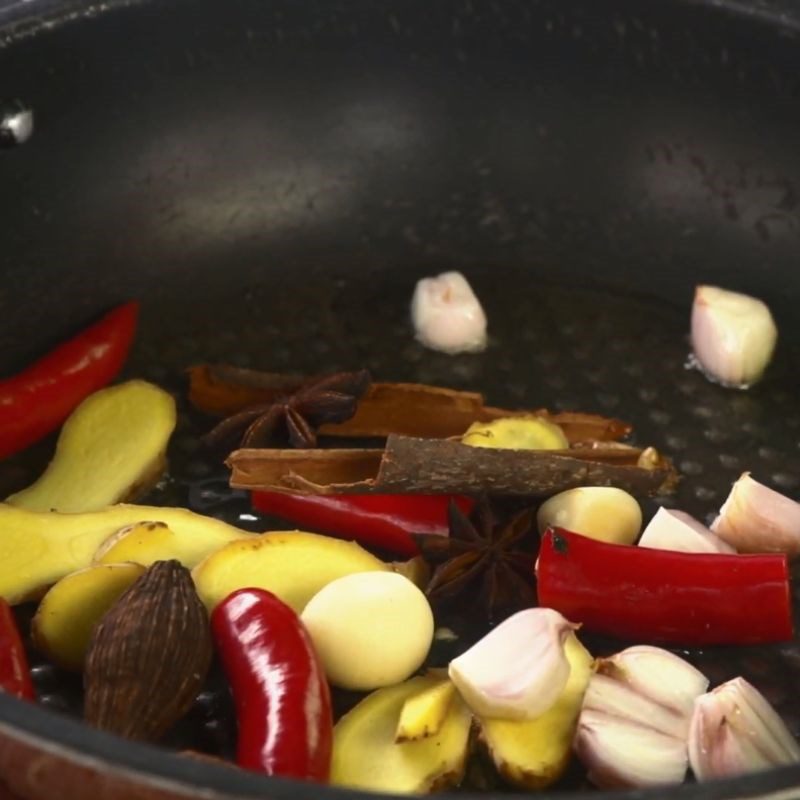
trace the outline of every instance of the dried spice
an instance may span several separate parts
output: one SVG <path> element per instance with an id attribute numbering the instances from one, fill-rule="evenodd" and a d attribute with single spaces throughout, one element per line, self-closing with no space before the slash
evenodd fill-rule
<path id="1" fill-rule="evenodd" d="M 450 508 L 450 536 L 423 535 L 415 537 L 422 555 L 434 568 L 426 593 L 431 602 L 438 606 L 456 605 L 484 615 L 491 621 L 501 619 L 509 613 L 536 604 L 534 566 L 536 554 L 534 545 L 535 513 L 531 508 L 518 513 L 505 523 L 501 523 L 487 500 L 483 499 L 477 505 L 471 517 L 466 517 L 454 503 Z"/>
<path id="2" fill-rule="evenodd" d="M 542 451 L 474 448 L 456 441 L 393 436 L 388 437 L 385 449 L 316 449 L 297 451 L 282 449 L 243 449 L 232 452 L 226 463 L 232 469 L 231 486 L 242 489 L 320 494 L 378 493 L 430 493 L 479 494 L 484 493 L 547 497 L 564 490 L 581 486 L 615 486 L 637 495 L 670 492 L 674 487 L 678 477 L 670 461 L 650 448 L 646 451 L 614 443 L 609 447 L 596 446 L 559 451 Z"/>
<path id="3" fill-rule="evenodd" d="M 356 413 L 347 420 L 320 425 L 319 432 L 325 436 L 358 437 L 387 437 L 393 434 L 413 437 L 442 438 L 461 435 L 475 422 L 487 422 L 503 417 L 534 414 L 559 425 L 571 443 L 590 441 L 610 441 L 620 439 L 631 431 L 630 425 L 616 419 L 577 412 L 550 413 L 544 409 L 510 410 L 487 406 L 481 394 L 416 383 L 372 383 L 361 398 Z M 311 379 L 300 376 L 256 371 L 221 365 L 200 365 L 189 370 L 190 387 L 189 398 L 192 405 L 205 413 L 217 416 L 231 415 L 252 406 L 267 404 L 296 391 Z"/>
<path id="4" fill-rule="evenodd" d="M 212 658 L 212 641 L 206 610 L 197 595 L 189 572 L 178 561 L 157 561 L 127 590 L 96 627 L 87 656 L 84 675 L 85 695 L 84 717 L 88 723 L 103 730 L 136 740 L 156 741 L 188 711 L 204 682 Z"/>
<path id="5" fill-rule="evenodd" d="M 267 445 L 280 430 L 285 433 L 291 447 L 306 448 L 315 447 L 317 442 L 316 428 L 323 424 L 341 422 L 353 416 L 359 399 L 369 386 L 371 379 L 366 369 L 356 372 L 341 372 L 314 378 L 294 386 L 289 385 L 282 393 L 278 392 L 268 401 L 249 406 L 235 413 L 218 424 L 204 439 L 209 446 L 219 446 L 240 438 L 242 448 Z"/>

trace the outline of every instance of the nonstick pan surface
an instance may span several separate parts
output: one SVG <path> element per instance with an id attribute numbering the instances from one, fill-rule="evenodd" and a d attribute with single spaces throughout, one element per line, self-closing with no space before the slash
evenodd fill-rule
<path id="1" fill-rule="evenodd" d="M 444 3 L 234 3 L 170 2 L 111 8 L 47 25 L 14 7 L 5 13 L 7 37 L 0 51 L 0 100 L 20 100 L 36 112 L 36 131 L 29 143 L 0 153 L 0 363 L 9 373 L 114 303 L 135 295 L 144 301 L 141 334 L 127 374 L 148 378 L 184 396 L 183 370 L 195 362 L 218 361 L 279 371 L 315 372 L 365 365 L 380 379 L 421 381 L 482 390 L 493 403 L 595 411 L 632 421 L 637 441 L 656 444 L 674 458 L 685 479 L 668 503 L 706 519 L 718 509 L 732 481 L 745 469 L 793 497 L 800 495 L 800 331 L 797 324 L 800 151 L 800 52 L 795 21 L 776 5 L 608 2 Z M 87 785 L 116 798 L 178 796 L 176 786 L 204 787 L 209 797 L 355 796 L 261 779 L 107 738 L 70 721 L 81 705 L 77 684 L 36 657 L 36 680 L 49 715 L 0 697 L 0 777 L 23 797 L 84 797 Z M 702 281 L 757 294 L 771 304 L 781 333 L 778 354 L 764 382 L 748 392 L 726 391 L 685 367 L 691 289 Z M 471 280 L 489 315 L 491 344 L 483 356 L 445 357 L 420 348 L 409 329 L 408 300 L 418 277 L 448 268 L 460 268 Z M 171 473 L 148 501 L 191 506 L 257 531 L 264 527 L 244 498 L 225 490 L 225 472 L 196 445 L 208 422 L 185 409 L 171 451 Z M 800 647 L 793 644 L 689 653 L 715 683 L 741 673 L 758 686 L 800 736 Z M 228 753 L 232 722 L 223 690 L 212 684 L 170 745 Z M 751 797 L 800 784 L 800 768 L 682 791 L 686 797 Z M 0 491 L 28 483 L 46 458 L 51 442 L 0 466 Z M 581 792 L 584 778 L 575 773 L 563 787 Z"/>

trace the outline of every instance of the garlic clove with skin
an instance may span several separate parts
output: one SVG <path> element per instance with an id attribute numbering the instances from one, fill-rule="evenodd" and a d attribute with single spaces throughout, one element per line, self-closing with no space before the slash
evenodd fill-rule
<path id="1" fill-rule="evenodd" d="M 682 783 L 686 772 L 688 763 L 685 741 L 666 735 L 648 727 L 593 710 L 586 710 L 581 713 L 574 743 L 575 752 L 588 771 L 588 778 L 596 786 L 602 789 L 633 788 Z"/>
<path id="2" fill-rule="evenodd" d="M 688 747 L 690 763 L 696 778 L 701 781 L 744 774 L 800 761 L 800 748 L 783 721 L 762 695 L 745 679 L 738 677 L 699 697 L 696 702 L 691 722 Z"/>
<path id="3" fill-rule="evenodd" d="M 590 780 L 601 788 L 641 787 L 681 782 L 687 769 L 688 757 L 686 743 L 695 699 L 707 689 L 708 681 L 699 671 L 676 655 L 657 647 L 636 646 L 596 662 L 596 672 L 591 679 L 585 695 L 574 744 L 576 752 L 588 770 Z"/>
<path id="4" fill-rule="evenodd" d="M 673 653 L 658 647 L 646 645 L 639 645 L 630 647 L 608 658 L 597 660 L 597 670 L 599 674 L 611 676 L 627 685 L 640 694 L 668 709 L 675 711 L 688 720 L 693 710 L 695 700 L 707 690 L 709 682 L 705 675 L 686 661 Z"/>
<path id="5" fill-rule="evenodd" d="M 487 322 L 484 310 L 466 279 L 460 272 L 452 271 L 420 280 L 416 286 L 411 305 L 411 315 L 417 338 L 426 347 L 449 354 L 483 351 L 487 344 Z"/>
<path id="6" fill-rule="evenodd" d="M 734 484 L 716 519 L 710 527 L 713 532 L 741 553 L 765 553 L 782 552 L 792 556 L 800 555 L 800 504 L 760 483 L 745 472 Z"/>
<path id="7" fill-rule="evenodd" d="M 697 286 L 695 293 L 691 321 L 691 337 L 694 356 L 707 376 L 728 387 L 746 388 L 759 380 L 772 357 L 777 339 L 777 329 L 768 307 L 762 301 L 750 296 L 712 286 Z"/>
<path id="8" fill-rule="evenodd" d="M 557 700 L 569 679 L 570 667 L 565 652 L 566 638 L 580 626 L 570 622 L 557 612 L 546 608 L 533 608 L 516 613 L 495 628 L 459 657 L 450 662 L 448 673 L 464 700 L 474 713 L 482 717 L 512 719 L 533 719 L 547 711 Z"/>
<path id="9" fill-rule="evenodd" d="M 724 553 L 731 554 L 737 552 L 734 548 L 687 513 L 678 510 L 661 507 L 657 512 L 643 532 L 638 544 L 643 547 L 693 553 Z"/>

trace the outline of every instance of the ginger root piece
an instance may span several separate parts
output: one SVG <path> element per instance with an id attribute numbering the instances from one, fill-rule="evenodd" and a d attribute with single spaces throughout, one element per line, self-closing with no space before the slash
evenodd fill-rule
<path id="1" fill-rule="evenodd" d="M 192 569 L 203 560 L 229 543 L 232 539 L 226 534 L 221 536 L 219 528 L 199 526 L 191 529 L 183 528 L 175 530 L 163 521 L 139 521 L 118 531 L 103 542 L 94 554 L 93 563 L 98 564 L 107 564 L 125 562 L 132 562 L 147 567 L 157 561 L 166 560 L 177 560 L 185 567 Z"/>
<path id="2" fill-rule="evenodd" d="M 220 547 L 236 539 L 254 539 L 253 535 L 221 521 L 178 508 L 127 505 L 121 504 L 97 511 L 78 514 L 66 514 L 55 512 L 35 512 L 0 503 L 0 596 L 12 604 L 40 596 L 46 588 L 70 573 L 90 565 L 99 546 L 113 534 L 125 527 L 146 520 L 162 520 L 179 536 L 199 536 L 217 538 Z"/>
<path id="3" fill-rule="evenodd" d="M 400 743 L 422 739 L 438 734 L 448 714 L 457 690 L 452 681 L 445 677 L 433 685 L 406 699 L 401 710 L 397 727 L 395 742 Z"/>
<path id="4" fill-rule="evenodd" d="M 118 563 L 85 568 L 70 574 L 58 581 L 44 596 L 32 621 L 31 631 L 35 646 L 56 664 L 66 669 L 77 671 L 82 670 L 92 634 L 97 623 L 134 581 L 144 573 L 144 566 L 130 563 Z"/>
<path id="5" fill-rule="evenodd" d="M 565 643 L 565 652 L 571 668 L 567 684 L 553 706 L 541 716 L 531 720 L 478 719 L 479 739 L 485 747 L 501 776 L 516 786 L 527 789 L 544 789 L 560 778 L 567 766 L 571 755 L 572 742 L 585 692 L 592 672 L 592 657 L 572 633 Z"/>
<path id="6" fill-rule="evenodd" d="M 198 593 L 209 611 L 235 590 L 248 587 L 264 589 L 273 593 L 299 613 L 319 590 L 336 579 L 357 572 L 391 571 L 391 565 L 383 562 L 355 543 L 317 534 L 298 531 L 274 531 L 229 544 L 208 557 L 194 569 L 193 576 Z"/>
<path id="7" fill-rule="evenodd" d="M 141 380 L 134 380 L 92 393 L 74 410 L 62 428 L 53 459 L 39 479 L 30 486 L 10 496 L 6 503 L 33 511 L 57 511 L 73 513 L 93 511 L 118 502 L 135 499 L 153 486 L 165 470 L 167 444 L 176 424 L 175 402 L 171 395 L 154 385 Z"/>
<path id="8" fill-rule="evenodd" d="M 369 695 L 339 720 L 335 727 L 331 773 L 331 784 L 368 791 L 404 794 L 433 792 L 458 784 L 463 776 L 469 748 L 471 713 L 456 693 L 437 732 L 419 740 L 396 743 L 398 723 L 407 701 L 438 685 L 442 679 L 436 676 L 415 677 L 398 685 L 378 690 Z"/>

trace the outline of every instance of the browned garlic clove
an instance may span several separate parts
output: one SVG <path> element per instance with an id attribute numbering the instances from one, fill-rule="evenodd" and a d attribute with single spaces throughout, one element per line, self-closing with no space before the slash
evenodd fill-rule
<path id="1" fill-rule="evenodd" d="M 519 612 L 504 621 L 459 657 L 449 663 L 449 676 L 474 714 L 487 718 L 530 719 L 541 715 L 553 705 L 566 685 L 571 670 L 565 652 L 565 642 L 570 633 L 578 627 L 553 610 L 544 608 L 534 608 Z"/>
<path id="2" fill-rule="evenodd" d="M 689 760 L 696 778 L 701 781 L 744 774 L 800 761 L 800 748 L 780 717 L 761 694 L 743 678 L 738 677 L 697 698 L 691 724 L 689 742 Z"/>
<path id="3" fill-rule="evenodd" d="M 640 646 L 630 648 L 607 659 L 599 659 L 585 695 L 574 743 L 575 751 L 588 770 L 590 780 L 601 788 L 640 787 L 681 782 L 687 769 L 688 759 L 686 743 L 694 700 L 707 689 L 708 681 L 698 670 L 674 654 L 656 647 Z"/>
<path id="4" fill-rule="evenodd" d="M 468 352 L 478 352 L 485 349 L 487 342 L 487 321 L 483 308 L 466 279 L 460 272 L 453 271 L 420 280 L 416 286 L 411 305 L 411 315 L 417 338 L 424 346 L 449 354 Z"/>
<path id="5" fill-rule="evenodd" d="M 777 329 L 768 307 L 762 301 L 750 296 L 711 286 L 697 286 L 695 293 L 691 323 L 691 336 L 694 355 L 707 376 L 727 386 L 746 388 L 759 380 L 772 357 L 777 339 Z"/>
<path id="6" fill-rule="evenodd" d="M 734 484 L 716 520 L 711 524 L 711 530 L 741 553 L 783 552 L 793 556 L 800 554 L 800 504 L 758 482 L 746 471 Z"/>
<path id="7" fill-rule="evenodd" d="M 596 711 L 585 710 L 581 714 L 574 745 L 577 755 L 588 771 L 588 778 L 596 786 L 603 789 L 631 788 L 682 783 L 687 767 L 686 745 L 683 740 L 659 732 L 651 728 Z"/>
<path id="8" fill-rule="evenodd" d="M 667 509 L 662 507 L 657 512 L 645 529 L 639 541 L 639 546 L 657 549 L 696 553 L 736 553 L 734 548 L 687 513 L 673 509 Z"/>

